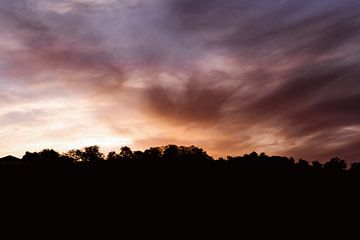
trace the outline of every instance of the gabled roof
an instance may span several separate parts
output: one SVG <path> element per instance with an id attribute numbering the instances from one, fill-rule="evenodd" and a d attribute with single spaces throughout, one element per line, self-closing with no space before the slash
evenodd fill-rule
<path id="1" fill-rule="evenodd" d="M 18 163 L 22 160 L 18 158 L 10 155 L 9 155 L 7 156 L 6 156 L 2 158 L 0 158 L 0 164 L 3 163 Z"/>

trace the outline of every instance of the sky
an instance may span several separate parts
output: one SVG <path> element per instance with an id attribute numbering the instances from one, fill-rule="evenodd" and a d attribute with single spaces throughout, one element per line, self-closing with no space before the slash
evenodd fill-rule
<path id="1" fill-rule="evenodd" d="M 215 157 L 242 154 L 254 151 L 322 161 L 338 156 L 349 161 L 360 160 L 360 1 L 354 0 L 106 0 L 0 0 L 0 156 L 9 154 L 21 156 L 27 151 L 38 151 L 49 147 L 61 152 L 96 144 L 105 151 L 119 149 L 123 144 L 138 149 L 171 144 L 200 146 Z"/>

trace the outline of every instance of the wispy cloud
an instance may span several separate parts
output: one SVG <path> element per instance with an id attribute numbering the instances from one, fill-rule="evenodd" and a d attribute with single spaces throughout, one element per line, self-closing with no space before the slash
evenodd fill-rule
<path id="1" fill-rule="evenodd" d="M 236 154 L 254 150 L 320 160 L 336 155 L 355 161 L 358 155 L 360 112 L 358 106 L 360 91 L 359 71 L 360 3 L 355 0 L 276 1 L 224 0 L 184 0 L 120 1 L 100 0 L 95 1 L 63 0 L 59 1 L 41 0 L 24 1 L 14 0 L 0 3 L 0 49 L 0 120 L 9 142 L 0 153 L 10 153 L 10 146 L 21 138 L 19 151 L 27 149 L 30 143 L 29 135 L 35 134 L 38 144 L 60 141 L 56 146 L 67 146 L 66 140 L 60 136 L 68 134 L 76 142 L 89 137 L 75 121 L 95 130 L 92 138 L 99 138 L 99 145 L 105 137 L 99 134 L 100 130 L 109 138 L 128 139 L 127 143 L 135 147 L 144 147 L 158 143 L 199 144 L 215 155 Z M 36 126 L 38 134 L 25 131 L 27 125 Z M 59 127 L 55 131 L 50 124 L 57 119 Z M 23 118 L 20 113 L 26 113 L 27 122 L 16 121 Z"/>

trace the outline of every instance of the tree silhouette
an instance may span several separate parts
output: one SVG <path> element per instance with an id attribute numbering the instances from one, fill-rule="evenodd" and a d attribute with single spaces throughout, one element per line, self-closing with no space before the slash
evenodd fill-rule
<path id="1" fill-rule="evenodd" d="M 125 160 L 129 160 L 133 159 L 134 155 L 134 154 L 130 148 L 126 146 L 122 146 L 124 147 L 121 147 L 121 150 L 119 156 L 120 158 Z"/>
<path id="2" fill-rule="evenodd" d="M 40 155 L 39 154 L 35 152 L 36 153 L 32 153 L 27 151 L 23 157 L 22 158 L 24 162 L 25 163 L 30 166 L 36 165 L 36 161 L 37 162 L 42 159 L 40 159 Z"/>
<path id="3" fill-rule="evenodd" d="M 227 159 L 221 158 L 215 160 L 202 149 L 195 146 L 189 146 L 189 147 L 173 145 L 169 145 L 161 147 L 152 147 L 143 151 L 132 151 L 130 147 L 125 146 L 121 147 L 119 154 L 114 151 L 109 152 L 106 158 L 109 162 L 120 162 L 120 160 L 124 160 L 132 162 L 141 161 L 156 163 L 169 164 L 173 161 L 194 166 L 221 166 L 222 168 L 247 169 L 266 171 L 287 171 L 291 169 L 298 169 L 306 172 L 312 170 L 319 172 L 323 171 L 337 173 L 346 171 L 347 165 L 345 161 L 337 157 L 331 159 L 323 164 L 318 161 L 314 161 L 310 164 L 305 159 L 300 159 L 295 163 L 294 158 L 290 158 L 277 156 L 269 156 L 264 153 L 259 154 L 255 152 L 234 157 L 228 156 Z M 23 158 L 23 164 L 30 166 L 61 165 L 59 164 L 68 165 L 79 163 L 85 164 L 95 164 L 99 162 L 104 162 L 104 154 L 100 152 L 99 146 L 88 146 L 83 149 L 77 149 L 71 150 L 64 154 L 60 154 L 54 150 L 50 149 L 45 149 L 40 152 L 26 152 Z M 359 163 L 352 163 L 349 171 L 354 172 L 360 172 Z"/>
<path id="4" fill-rule="evenodd" d="M 346 169 L 347 165 L 345 161 L 337 157 L 334 157 L 329 161 L 324 164 L 324 169 L 328 171 L 336 172 L 340 172 Z"/>
<path id="5" fill-rule="evenodd" d="M 300 158 L 297 164 L 296 164 L 299 169 L 306 170 L 310 167 L 309 163 L 305 160 L 301 159 Z"/>
<path id="6" fill-rule="evenodd" d="M 99 150 L 99 146 L 90 146 L 85 148 L 83 153 L 82 154 L 82 159 L 84 162 L 95 163 L 99 161 L 104 160 L 104 155 Z"/>
<path id="7" fill-rule="evenodd" d="M 328 220 L 339 219 L 343 222 L 348 219 L 342 215 L 348 214 L 353 219 L 357 216 L 358 202 L 356 195 L 360 178 L 360 163 L 352 163 L 348 171 L 346 161 L 336 157 L 325 163 L 314 161 L 310 164 L 307 160 L 276 156 L 269 156 L 264 153 L 251 152 L 242 156 L 231 156 L 215 160 L 200 147 L 168 145 L 159 147 L 152 147 L 143 151 L 132 151 L 128 146 L 121 147 L 120 152 L 110 151 L 105 159 L 98 146 L 92 146 L 81 149 L 75 149 L 63 154 L 50 149 L 32 153 L 28 152 L 15 164 L 0 164 L 0 188 L 5 199 L 11 199 L 4 206 L 7 218 L 14 216 L 13 222 L 19 223 L 18 219 L 27 219 L 27 225 L 19 227 L 10 233 L 25 233 L 18 239 L 27 239 L 41 225 L 41 231 L 58 227 L 54 232 L 70 236 L 70 227 L 59 227 L 69 221 L 74 228 L 78 239 L 145 239 L 149 238 L 160 239 L 161 234 L 167 239 L 243 239 L 247 230 L 255 238 L 254 232 L 267 233 L 259 239 L 269 237 L 274 230 L 277 234 L 290 229 L 292 234 L 307 233 L 307 228 L 300 228 L 304 216 L 315 227 L 324 222 L 331 225 L 323 225 L 319 239 L 323 239 L 325 229 L 327 234 L 338 228 L 339 223 L 334 224 Z M 40 222 L 35 224 L 30 216 L 37 216 Z M 67 218 L 66 222 L 60 221 L 61 216 Z M 273 221 L 272 216 L 277 216 L 280 220 Z M 125 232 L 130 233 L 130 238 L 125 237 Z M 260 229 L 271 229 L 268 231 L 257 231 Z M 15 204 L 10 209 L 9 202 Z"/>
<path id="8" fill-rule="evenodd" d="M 41 158 L 51 161 L 57 161 L 60 156 L 60 154 L 54 150 L 52 149 L 44 149 L 46 150 L 42 150 L 39 154 Z"/>
<path id="9" fill-rule="evenodd" d="M 358 162 L 356 163 L 352 163 L 350 169 L 350 171 L 360 173 L 360 163 Z"/>
<path id="10" fill-rule="evenodd" d="M 65 156 L 71 158 L 76 162 L 81 162 L 94 164 L 95 163 L 104 160 L 104 154 L 100 152 L 99 147 L 99 146 L 94 145 L 96 146 L 93 146 L 85 147 L 84 150 L 71 150 L 65 154 Z"/>
<path id="11" fill-rule="evenodd" d="M 162 158 L 162 153 L 159 147 L 153 147 L 144 151 L 144 158 L 147 160 L 155 161 L 163 159 Z"/>
<path id="12" fill-rule="evenodd" d="M 323 169 L 323 164 L 322 164 L 318 161 L 313 161 L 312 164 L 313 169 L 319 171 Z"/>
<path id="13" fill-rule="evenodd" d="M 162 150 L 162 155 L 163 159 L 168 160 L 177 160 L 179 158 L 180 154 L 180 152 L 178 146 L 174 145 L 167 145 L 169 146 L 165 146 L 163 152 Z"/>
<path id="14" fill-rule="evenodd" d="M 108 161 L 113 161 L 120 160 L 120 156 L 114 151 L 110 151 L 112 152 L 109 152 L 106 158 Z"/>
<path id="15" fill-rule="evenodd" d="M 72 149 L 74 150 L 71 150 L 64 154 L 64 156 L 68 157 L 74 160 L 74 162 L 77 162 L 82 161 L 82 156 L 83 152 L 82 151 L 77 149 Z"/>

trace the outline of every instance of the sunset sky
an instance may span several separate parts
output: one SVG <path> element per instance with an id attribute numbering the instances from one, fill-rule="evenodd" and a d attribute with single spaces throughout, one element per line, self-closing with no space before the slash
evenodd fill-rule
<path id="1" fill-rule="evenodd" d="M 9 155 L 21 156 L 27 151 L 38 151 L 45 148 L 53 148 L 60 152 L 96 144 L 104 151 L 115 150 L 125 145 L 138 149 L 171 144 L 200 146 L 215 157 L 242 154 L 254 151 L 277 155 L 284 155 L 311 160 L 326 160 L 336 155 L 349 161 L 360 161 L 360 0 L 120 0 L 0 0 L 0 156 Z"/>

